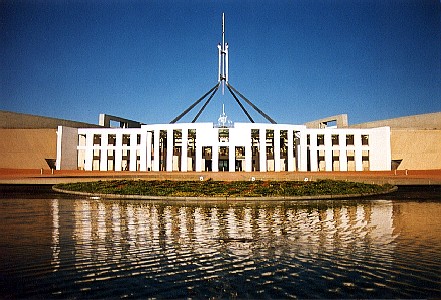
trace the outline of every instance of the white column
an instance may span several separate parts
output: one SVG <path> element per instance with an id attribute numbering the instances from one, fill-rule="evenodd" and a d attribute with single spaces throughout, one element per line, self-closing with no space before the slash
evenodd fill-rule
<path id="1" fill-rule="evenodd" d="M 252 170 L 252 147 L 250 143 L 247 143 L 249 144 L 245 146 L 245 172 L 251 172 Z M 251 132 L 250 133 L 251 135 Z"/>
<path id="2" fill-rule="evenodd" d="M 188 143 L 188 129 L 184 128 L 182 129 L 181 156 L 181 172 L 187 172 L 188 168 L 187 164 L 188 160 L 187 161 Z"/>
<path id="3" fill-rule="evenodd" d="M 160 131 L 159 129 L 155 129 L 154 132 L 154 143 L 153 148 L 154 154 L 153 171 L 159 171 L 160 159 Z"/>
<path id="4" fill-rule="evenodd" d="M 173 138 L 174 137 L 173 133 L 173 129 L 168 129 L 167 132 L 167 144 L 166 163 L 166 171 L 168 172 L 172 172 L 173 170 L 173 152 L 174 148 Z"/>
<path id="5" fill-rule="evenodd" d="M 136 171 L 137 169 L 137 146 L 138 148 L 137 141 L 137 133 L 131 133 L 130 136 L 130 145 L 129 150 L 130 148 L 130 154 L 129 171 Z"/>
<path id="6" fill-rule="evenodd" d="M 347 157 L 346 136 L 346 134 L 344 133 L 340 133 L 339 136 L 339 161 L 340 171 L 346 171 L 348 170 Z"/>
<path id="7" fill-rule="evenodd" d="M 274 150 L 273 148 L 274 154 L 274 171 L 276 172 L 280 172 L 280 129 L 274 129 L 274 137 L 273 135 L 274 141 Z"/>
<path id="8" fill-rule="evenodd" d="M 146 162 L 147 170 L 153 171 L 152 170 L 151 152 L 152 148 L 152 133 L 151 131 L 147 131 L 146 136 Z"/>
<path id="9" fill-rule="evenodd" d="M 325 170 L 328 171 L 332 171 L 332 166 L 333 168 L 332 161 L 333 156 L 332 149 L 332 137 L 331 132 L 325 132 L 324 138 L 325 154 Z"/>
<path id="10" fill-rule="evenodd" d="M 83 134 L 78 134 L 78 148 L 82 148 L 81 149 L 77 149 L 78 161 L 78 167 L 84 170 L 85 170 L 85 159 L 86 145 L 86 136 Z"/>
<path id="11" fill-rule="evenodd" d="M 212 146 L 212 172 L 218 172 L 219 170 L 219 146 L 216 144 Z"/>
<path id="12" fill-rule="evenodd" d="M 307 145 L 307 134 L 305 130 L 301 130 L 299 134 L 300 134 L 300 144 L 299 148 L 300 148 L 298 152 L 299 158 L 298 157 L 299 163 L 299 171 L 307 171 L 308 166 L 307 155 L 308 150 Z"/>
<path id="13" fill-rule="evenodd" d="M 317 132 L 316 134 L 315 132 L 310 134 L 310 167 L 312 172 L 316 172 L 318 170 L 318 166 L 317 161 L 318 160 L 317 153 Z"/>
<path id="14" fill-rule="evenodd" d="M 94 151 L 93 149 L 94 145 L 93 146 L 94 138 L 94 134 L 92 133 L 87 133 L 86 136 L 86 140 L 85 159 L 85 165 L 84 167 L 86 171 L 92 171 L 93 161 L 93 157 Z"/>
<path id="15" fill-rule="evenodd" d="M 229 172 L 235 172 L 235 160 L 236 150 L 234 145 L 230 145 L 229 148 Z"/>
<path id="16" fill-rule="evenodd" d="M 107 171 L 108 169 L 108 133 L 103 133 L 101 134 L 100 157 L 100 171 Z"/>
<path id="17" fill-rule="evenodd" d="M 293 139 L 293 131 L 292 129 L 288 129 L 287 132 L 287 157 L 288 171 L 290 172 L 295 171 L 294 164 L 294 151 L 293 144 L 294 146 Z"/>
<path id="18" fill-rule="evenodd" d="M 195 171 L 197 172 L 201 172 L 202 170 L 202 146 L 199 141 L 199 144 L 196 136 L 195 148 L 196 146 L 195 153 Z"/>
<path id="19" fill-rule="evenodd" d="M 267 162 L 266 143 L 266 129 L 259 129 L 259 141 L 260 147 L 259 156 L 260 172 L 267 172 Z"/>
<path id="20" fill-rule="evenodd" d="M 81 166 L 84 170 L 84 143 L 85 137 L 82 135 L 78 135 L 78 128 L 71 128 L 63 126 L 58 126 L 57 131 L 57 144 L 56 169 L 59 170 L 63 169 L 66 170 L 77 170 Z"/>
<path id="21" fill-rule="evenodd" d="M 362 145 L 361 134 L 359 133 L 355 133 L 357 134 L 354 134 L 355 155 L 355 161 L 356 171 L 363 171 L 362 156 Z"/>
<path id="22" fill-rule="evenodd" d="M 120 132 L 116 133 L 115 152 L 115 171 L 121 171 L 122 167 L 122 134 L 123 133 Z"/>
<path id="23" fill-rule="evenodd" d="M 145 172 L 146 170 L 147 172 L 147 133 L 146 131 L 142 131 L 141 133 L 139 149 L 140 149 L 140 167 L 139 171 Z"/>
<path id="24" fill-rule="evenodd" d="M 390 131 L 390 127 L 382 127 L 380 128 L 371 129 L 365 134 L 369 134 L 369 166 L 371 171 L 391 171 L 391 154 Z"/>

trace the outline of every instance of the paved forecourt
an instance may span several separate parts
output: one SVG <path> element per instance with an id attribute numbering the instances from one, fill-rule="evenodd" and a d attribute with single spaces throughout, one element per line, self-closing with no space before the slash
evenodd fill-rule
<path id="1" fill-rule="evenodd" d="M 220 181 L 249 181 L 253 180 L 272 181 L 284 180 L 289 181 L 311 181 L 323 179 L 342 180 L 367 183 L 401 185 L 441 185 L 441 170 L 411 170 L 389 171 L 344 172 L 233 172 L 142 172 L 117 172 L 111 171 L 107 172 L 97 171 L 63 171 L 39 170 L 31 169 L 27 170 L 7 169 L 0 169 L 0 184 L 44 184 L 51 185 L 61 183 L 124 179 L 161 180 L 206 180 L 210 179 Z"/>

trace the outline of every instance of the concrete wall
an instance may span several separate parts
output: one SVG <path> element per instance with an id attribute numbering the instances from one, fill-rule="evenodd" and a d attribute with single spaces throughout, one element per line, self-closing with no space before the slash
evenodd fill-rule
<path id="1" fill-rule="evenodd" d="M 78 163 L 77 149 L 78 137 L 78 129 L 64 126 L 59 126 L 57 132 L 57 149 L 56 170 L 76 170 Z"/>
<path id="2" fill-rule="evenodd" d="M 101 127 L 98 125 L 86 123 L 53 118 L 31 115 L 5 111 L 0 111 L 0 128 L 7 129 L 40 129 L 47 128 L 56 129 L 59 125 L 78 128 L 82 128 Z"/>
<path id="3" fill-rule="evenodd" d="M 332 126 L 330 127 L 344 128 L 348 127 L 348 118 L 347 114 L 339 114 L 341 115 L 332 116 L 325 118 L 308 122 L 304 124 L 307 128 L 326 128 Z"/>
<path id="4" fill-rule="evenodd" d="M 0 168 L 29 169 L 50 169 L 45 159 L 56 160 L 57 138 L 56 129 L 0 129 Z"/>
<path id="5" fill-rule="evenodd" d="M 383 126 L 391 126 L 391 159 L 394 161 L 402 160 L 400 165 L 398 166 L 398 170 L 420 170 L 441 169 L 441 111 L 435 113 L 423 114 L 383 120 L 353 125 L 349 126 L 352 128 L 371 128 Z"/>
<path id="6" fill-rule="evenodd" d="M 112 126 L 112 122 L 114 122 L 119 123 L 117 127 L 124 128 L 139 128 L 144 124 L 137 121 L 135 121 L 115 116 L 104 114 L 100 114 L 99 117 L 99 125 L 103 127 L 114 127 L 116 126 Z"/>
<path id="7" fill-rule="evenodd" d="M 441 129 L 441 112 L 437 112 L 435 113 L 423 114 L 383 120 L 364 123 L 349 126 L 352 128 L 373 128 L 387 126 L 391 127 L 391 129 L 407 128 L 418 129 Z"/>
<path id="8" fill-rule="evenodd" d="M 390 165 L 391 157 L 391 152 L 390 131 L 390 127 L 382 127 L 380 128 L 371 129 L 376 133 L 371 135 L 369 141 L 370 146 L 371 144 L 370 151 L 370 156 L 375 157 L 370 162 L 370 171 L 377 171 L 384 170 L 384 164 L 389 163 Z"/>
<path id="9" fill-rule="evenodd" d="M 395 129 L 391 131 L 391 146 L 392 160 L 402 160 L 401 164 L 399 165 L 398 170 L 413 169 L 418 170 L 441 169 L 441 130 L 404 129 Z"/>

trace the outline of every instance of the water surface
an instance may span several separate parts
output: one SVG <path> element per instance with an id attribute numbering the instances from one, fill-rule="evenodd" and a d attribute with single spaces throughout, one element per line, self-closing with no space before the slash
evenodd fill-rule
<path id="1" fill-rule="evenodd" d="M 54 194 L 45 189 L 33 187 L 3 187 L 0 208 L 2 235 L 0 242 L 0 297 L 67 298 L 260 298 L 416 298 L 441 297 L 441 203 L 438 188 L 404 188 L 398 193 L 378 199 L 265 203 L 153 203 L 145 201 L 120 201 L 79 198 Z"/>

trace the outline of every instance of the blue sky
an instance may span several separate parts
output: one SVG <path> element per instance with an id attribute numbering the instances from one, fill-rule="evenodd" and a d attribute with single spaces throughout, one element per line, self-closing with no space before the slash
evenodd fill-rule
<path id="1" fill-rule="evenodd" d="M 97 123 L 99 113 L 111 114 L 151 124 L 169 122 L 217 83 L 217 45 L 221 40 L 221 14 L 226 13 L 226 41 L 230 44 L 229 83 L 279 123 L 301 124 L 308 121 L 347 112 L 350 124 L 416 114 L 441 111 L 441 2 L 426 0 L 389 1 L 385 0 L 275 1 L 116 1 L 80 0 L 18 1 L 2 0 L 0 6 L 0 109 L 93 123 Z M 224 102 L 227 114 L 235 122 L 247 122 L 246 118 L 230 94 L 218 92 L 199 120 L 216 122 Z M 195 109 L 183 121 L 190 122 L 199 110 Z M 256 122 L 266 121 L 248 108 Z"/>

